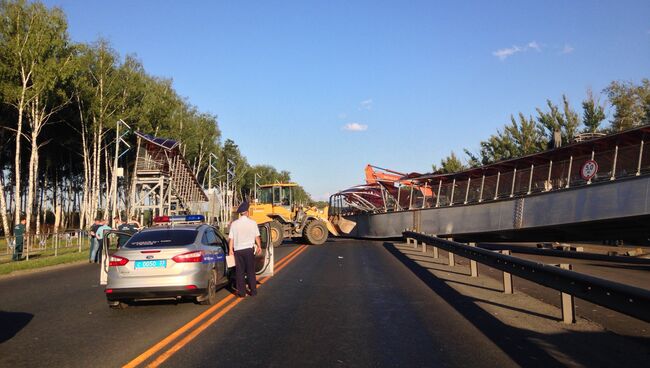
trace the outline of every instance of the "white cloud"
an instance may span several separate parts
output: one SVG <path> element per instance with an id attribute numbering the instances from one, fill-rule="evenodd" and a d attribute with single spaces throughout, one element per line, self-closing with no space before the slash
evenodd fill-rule
<path id="1" fill-rule="evenodd" d="M 519 47 L 515 45 L 513 47 L 509 48 L 500 49 L 496 51 L 495 50 L 492 54 L 497 57 L 501 60 L 504 60 L 509 57 L 515 54 L 516 53 L 523 51 L 522 48 Z"/>
<path id="2" fill-rule="evenodd" d="M 341 129 L 348 131 L 354 131 L 356 132 L 365 131 L 368 129 L 368 125 L 356 123 L 348 123 Z"/>
<path id="3" fill-rule="evenodd" d="M 529 42 L 527 46 L 528 48 L 533 49 L 539 52 L 541 51 L 541 47 L 540 46 L 536 41 L 531 41 L 533 42 Z"/>
<path id="4" fill-rule="evenodd" d="M 574 51 L 574 49 L 571 45 L 567 44 L 565 44 L 561 52 L 563 54 L 568 54 Z"/>
<path id="5" fill-rule="evenodd" d="M 365 100 L 360 102 L 360 109 L 370 110 L 372 109 L 373 101 L 372 99 L 367 99 Z"/>
<path id="6" fill-rule="evenodd" d="M 541 45 L 536 41 L 530 41 L 524 46 L 513 45 L 512 47 L 500 49 L 491 53 L 502 61 L 513 55 L 520 52 L 525 52 L 529 50 L 534 50 L 538 52 L 542 52 L 543 45 Z"/>

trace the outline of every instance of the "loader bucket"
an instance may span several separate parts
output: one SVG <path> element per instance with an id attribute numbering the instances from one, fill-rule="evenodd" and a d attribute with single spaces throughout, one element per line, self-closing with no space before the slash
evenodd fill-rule
<path id="1" fill-rule="evenodd" d="M 329 221 L 344 234 L 348 234 L 353 230 L 356 225 L 355 221 L 348 220 L 339 215 L 335 216 L 332 216 Z"/>
<path id="2" fill-rule="evenodd" d="M 327 228 L 330 233 L 335 236 L 339 236 L 340 235 L 335 226 L 329 221 L 325 221 Z"/>

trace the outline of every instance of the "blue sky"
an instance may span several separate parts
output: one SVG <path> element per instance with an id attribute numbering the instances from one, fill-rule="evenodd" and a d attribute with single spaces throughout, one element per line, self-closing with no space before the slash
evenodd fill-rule
<path id="1" fill-rule="evenodd" d="M 268 164 L 286 170 L 316 198 L 321 200 L 337 190 L 363 182 L 363 167 L 368 163 L 405 172 L 426 172 L 452 150 L 461 155 L 463 147 L 476 151 L 480 142 L 508 122 L 510 114 L 531 114 L 549 98 L 558 103 L 564 92 L 578 109 L 588 87 L 599 93 L 611 80 L 639 81 L 650 76 L 650 1 L 462 1 L 244 1 L 75 1 L 53 0 L 45 3 L 63 8 L 68 17 L 70 35 L 74 41 L 90 42 L 104 36 L 122 54 L 136 54 L 150 74 L 172 78 L 178 92 L 203 111 L 217 114 L 223 137 L 234 139 L 251 164 Z"/>

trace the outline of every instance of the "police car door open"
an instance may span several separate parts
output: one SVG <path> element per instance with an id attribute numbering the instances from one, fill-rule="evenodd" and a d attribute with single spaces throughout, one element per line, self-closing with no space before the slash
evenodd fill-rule
<path id="1" fill-rule="evenodd" d="M 114 253 L 117 249 L 118 243 L 117 236 L 121 235 L 125 235 L 131 237 L 133 234 L 125 232 L 113 230 L 105 230 L 104 233 L 104 243 L 101 251 L 102 253 L 100 268 L 100 285 L 107 285 L 108 272 L 110 259 L 110 255 Z"/>
<path id="2" fill-rule="evenodd" d="M 262 249 L 261 253 L 256 255 L 255 260 L 255 264 L 256 274 L 259 276 L 272 276 L 274 271 L 274 255 L 273 248 L 271 243 L 270 234 L 270 226 L 267 222 L 266 224 L 260 225 L 259 227 Z"/>

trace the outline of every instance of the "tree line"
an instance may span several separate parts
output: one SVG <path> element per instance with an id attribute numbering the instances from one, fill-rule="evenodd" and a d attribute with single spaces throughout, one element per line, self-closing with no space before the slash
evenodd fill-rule
<path id="1" fill-rule="evenodd" d="M 432 164 L 433 172 L 449 173 L 540 152 L 553 147 L 559 143 L 566 144 L 572 142 L 579 133 L 594 133 L 611 134 L 642 125 L 650 124 L 650 79 L 644 78 L 640 83 L 613 81 L 603 91 L 606 101 L 601 101 L 591 90 L 587 90 L 586 97 L 582 102 L 582 113 L 577 112 L 573 109 L 566 95 L 563 95 L 559 105 L 548 99 L 544 108 L 536 108 L 536 116 L 520 113 L 510 116 L 510 123 L 485 140 L 480 142 L 478 153 L 465 148 L 466 161 L 461 159 L 454 152 L 442 159 L 439 165 Z M 606 111 L 609 107 L 614 110 L 610 120 L 606 122 Z"/>
<path id="2" fill-rule="evenodd" d="M 39 232 L 44 223 L 55 229 L 88 225 L 94 218 L 109 216 L 111 194 L 118 193 L 120 209 L 128 206 L 128 182 L 122 178 L 113 181 L 113 161 L 118 156 L 114 150 L 117 122 L 123 119 L 133 130 L 181 141 L 181 150 L 199 181 L 205 184 L 211 154 L 215 155 L 218 173 L 225 174 L 227 159 L 236 163 L 234 183 L 241 197 L 251 193 L 256 172 L 260 183 L 291 180 L 290 173 L 265 165 L 251 166 L 234 141 L 227 138 L 223 143 L 216 115 L 203 112 L 174 90 L 171 79 L 150 75 L 134 55 L 120 55 L 105 38 L 89 43 L 72 42 L 68 34 L 66 17 L 61 9 L 47 7 L 39 1 L 13 0 L 0 0 L 0 128 L 0 219 L 4 234 L 9 234 L 12 223 L 18 224 L 21 214 L 27 217 L 27 231 Z M 119 158 L 119 166 L 124 167 L 126 178 L 132 172 L 135 153 L 134 148 Z M 304 202 L 312 201 L 302 187 L 298 197 Z M 135 142 L 135 138 L 126 136 L 127 141 Z"/>

